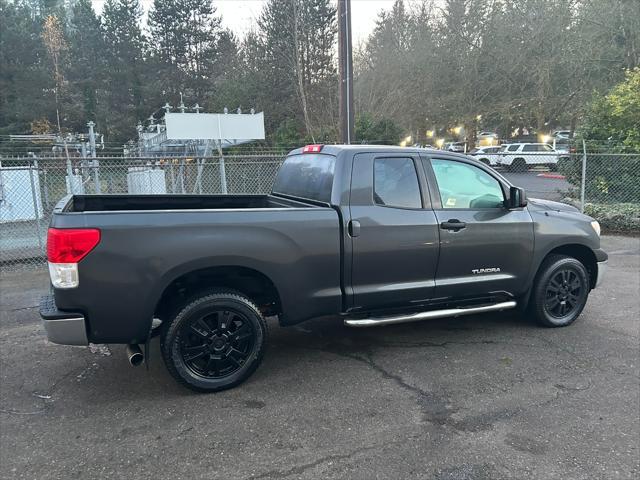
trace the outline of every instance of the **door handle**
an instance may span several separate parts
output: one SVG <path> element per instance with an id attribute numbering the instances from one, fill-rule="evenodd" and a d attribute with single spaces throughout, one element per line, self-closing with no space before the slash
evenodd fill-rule
<path id="1" fill-rule="evenodd" d="M 441 228 L 446 230 L 457 231 L 461 230 L 465 228 L 466 228 L 466 223 L 461 221 L 457 219 L 451 219 L 449 220 L 441 223 Z"/>
<path id="2" fill-rule="evenodd" d="M 355 220 L 351 220 L 348 224 L 348 232 L 351 237 L 355 237 L 359 236 L 360 232 L 361 225 L 359 221 Z"/>

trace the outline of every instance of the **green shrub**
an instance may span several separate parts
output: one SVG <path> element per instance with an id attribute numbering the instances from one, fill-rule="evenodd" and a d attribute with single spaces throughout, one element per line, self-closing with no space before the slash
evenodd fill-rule
<path id="1" fill-rule="evenodd" d="M 640 204 L 636 203 L 593 204 L 586 202 L 584 213 L 598 220 L 604 233 L 627 233 L 640 234 Z"/>
<path id="2" fill-rule="evenodd" d="M 588 154 L 585 187 L 585 200 L 600 203 L 625 203 L 640 202 L 640 155 L 606 155 Z M 558 165 L 559 172 L 566 176 L 568 182 L 578 189 L 580 188 L 582 172 L 582 155 L 574 155 L 569 159 L 561 159 Z"/>

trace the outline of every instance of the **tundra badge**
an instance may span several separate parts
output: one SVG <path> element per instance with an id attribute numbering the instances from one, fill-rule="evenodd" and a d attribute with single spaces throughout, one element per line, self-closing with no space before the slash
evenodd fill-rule
<path id="1" fill-rule="evenodd" d="M 497 273 L 501 272 L 500 268 L 494 267 L 490 268 L 487 268 L 473 269 L 472 272 L 474 274 Z"/>

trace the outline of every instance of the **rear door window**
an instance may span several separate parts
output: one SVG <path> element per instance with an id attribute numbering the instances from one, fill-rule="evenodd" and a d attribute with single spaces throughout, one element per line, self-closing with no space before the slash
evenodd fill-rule
<path id="1" fill-rule="evenodd" d="M 402 208 L 421 208 L 422 206 L 418 177 L 414 162 L 411 158 L 378 158 L 374 160 L 374 202 L 379 205 Z"/>

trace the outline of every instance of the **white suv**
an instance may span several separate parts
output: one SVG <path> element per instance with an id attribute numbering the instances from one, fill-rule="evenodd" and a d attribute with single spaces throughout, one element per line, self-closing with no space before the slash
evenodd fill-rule
<path id="1" fill-rule="evenodd" d="M 502 148 L 499 146 L 484 146 L 473 149 L 469 154 L 487 165 L 494 166 L 500 164 L 498 152 Z"/>
<path id="2" fill-rule="evenodd" d="M 544 143 L 512 143 L 514 144 L 503 145 L 498 154 L 498 164 L 508 167 L 509 170 L 523 172 L 533 165 L 547 165 L 552 170 L 556 169 L 560 154 L 549 145 Z"/>

